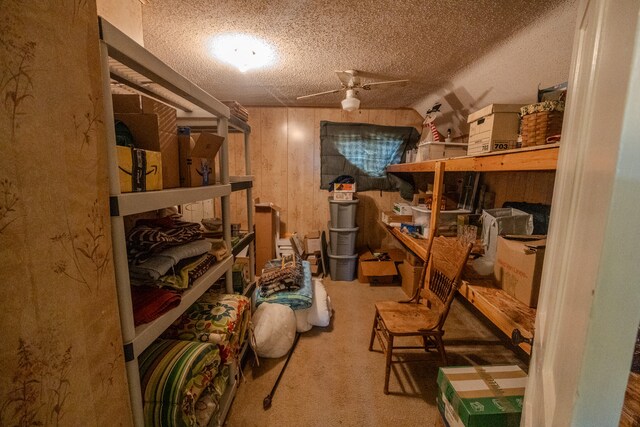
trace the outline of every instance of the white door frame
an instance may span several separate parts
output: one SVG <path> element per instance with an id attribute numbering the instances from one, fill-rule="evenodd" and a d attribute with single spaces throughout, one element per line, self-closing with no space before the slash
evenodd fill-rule
<path id="1" fill-rule="evenodd" d="M 640 157 L 640 30 L 638 13 L 640 8 L 639 0 L 582 0 L 579 9 L 569 85 L 569 95 L 554 191 L 551 219 L 536 322 L 536 331 L 522 421 L 524 426 L 618 426 L 640 315 Z"/>

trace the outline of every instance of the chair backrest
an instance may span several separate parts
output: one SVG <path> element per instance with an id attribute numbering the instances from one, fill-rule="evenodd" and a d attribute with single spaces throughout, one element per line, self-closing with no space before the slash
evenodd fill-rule
<path id="1" fill-rule="evenodd" d="M 441 329 L 448 314 L 452 301 L 459 286 L 463 269 L 467 261 L 472 245 L 463 245 L 459 240 L 454 238 L 436 237 L 433 241 L 426 272 L 421 293 L 427 305 L 433 310 L 439 311 L 440 316 L 437 328 Z"/>

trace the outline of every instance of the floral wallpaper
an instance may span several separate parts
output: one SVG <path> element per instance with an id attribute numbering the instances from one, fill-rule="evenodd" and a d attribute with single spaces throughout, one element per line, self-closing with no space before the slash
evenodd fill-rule
<path id="1" fill-rule="evenodd" d="M 52 426 L 131 425 L 131 419 L 118 313 L 111 247 L 109 215 L 105 125 L 103 118 L 99 44 L 95 1 L 87 0 L 0 0 L 0 299 L 2 306 L 0 313 L 0 426 Z"/>

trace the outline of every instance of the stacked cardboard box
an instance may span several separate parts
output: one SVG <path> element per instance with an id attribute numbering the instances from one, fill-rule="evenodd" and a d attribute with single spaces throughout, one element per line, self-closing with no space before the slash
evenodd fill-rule
<path id="1" fill-rule="evenodd" d="M 215 184 L 215 165 L 214 160 L 216 155 L 224 141 L 224 137 L 209 133 L 191 134 L 190 128 L 180 128 L 179 133 L 180 183 L 182 187 L 195 187 Z"/>
<path id="2" fill-rule="evenodd" d="M 515 240 L 499 236 L 497 242 L 496 259 L 494 265 L 494 277 L 499 286 L 510 295 L 531 307 L 537 306 L 546 243 L 546 239 L 530 240 Z"/>
<path id="3" fill-rule="evenodd" d="M 114 94 L 112 97 L 114 114 L 114 118 L 124 123 L 132 134 L 135 148 L 161 153 L 162 172 L 162 188 L 174 188 L 180 186 L 179 165 L 179 157 L 176 109 L 147 97 L 135 94 Z"/>
<path id="4" fill-rule="evenodd" d="M 128 147 L 116 146 L 119 170 L 119 175 L 120 191 L 124 193 L 129 192 L 136 192 L 156 190 L 160 190 L 163 188 L 162 163 L 162 158 L 160 152 L 146 150 Z"/>
<path id="5" fill-rule="evenodd" d="M 333 193 L 332 191 L 333 200 L 354 200 L 354 195 L 356 191 L 356 183 L 335 183 L 333 187 Z"/>
<path id="6" fill-rule="evenodd" d="M 522 105 L 518 104 L 492 104 L 473 113 L 468 116 L 468 123 L 470 124 L 469 137 L 469 141 L 467 151 L 467 155 L 475 155 L 497 151 L 517 148 L 517 144 L 519 128 L 519 112 Z"/>
<path id="7" fill-rule="evenodd" d="M 447 423 L 451 427 L 516 427 L 520 425 L 520 421 L 527 376 L 518 366 L 479 366 L 440 368 L 437 381 L 439 390 L 437 396 L 437 404 Z"/>
<path id="8" fill-rule="evenodd" d="M 405 255 L 403 250 L 392 248 L 371 251 L 367 250 L 360 253 L 359 257 L 358 274 L 358 280 L 363 283 L 378 284 L 392 284 L 398 282 L 398 266 L 404 261 Z"/>
<path id="9" fill-rule="evenodd" d="M 398 270 L 402 280 L 402 289 L 408 297 L 412 297 L 421 284 L 422 273 L 424 269 L 424 262 L 408 251 L 405 258 L 398 266 Z"/>

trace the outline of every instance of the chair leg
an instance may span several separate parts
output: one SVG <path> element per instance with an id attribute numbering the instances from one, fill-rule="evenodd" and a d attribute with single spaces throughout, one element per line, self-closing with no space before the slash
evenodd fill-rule
<path id="1" fill-rule="evenodd" d="M 378 314 L 377 309 L 375 314 L 371 335 L 369 347 L 369 351 L 372 351 L 373 349 L 373 345 L 376 333 L 376 329 L 378 325 Z"/>
<path id="2" fill-rule="evenodd" d="M 430 346 L 429 338 L 426 336 L 422 336 L 424 348 L 426 352 L 429 352 L 430 349 L 434 347 Z"/>
<path id="3" fill-rule="evenodd" d="M 445 366 L 449 365 L 448 364 L 447 358 L 444 346 L 441 335 L 436 335 L 435 338 L 442 363 Z"/>
<path id="4" fill-rule="evenodd" d="M 384 394 L 390 394 L 388 389 L 390 372 L 392 356 L 393 343 L 394 337 L 389 334 L 387 339 L 386 360 L 385 375 Z"/>

